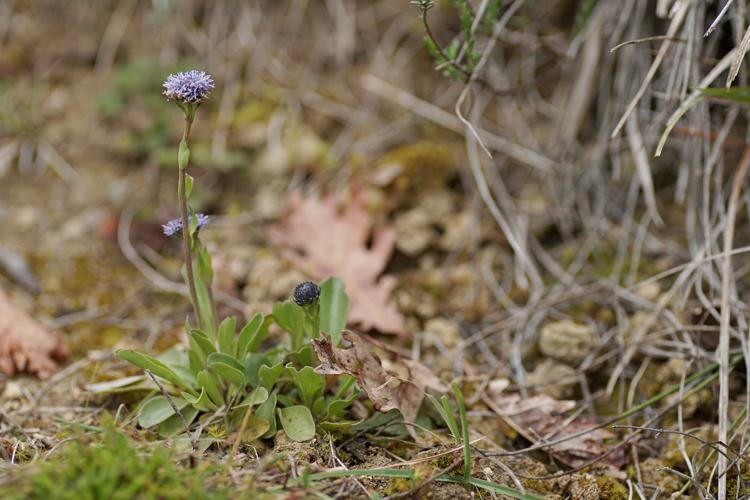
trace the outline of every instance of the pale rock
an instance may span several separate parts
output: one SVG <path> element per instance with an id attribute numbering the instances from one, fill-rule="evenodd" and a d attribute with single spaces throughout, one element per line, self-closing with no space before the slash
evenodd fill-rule
<path id="1" fill-rule="evenodd" d="M 461 341 L 459 325 L 456 322 L 442 318 L 432 318 L 425 325 L 425 338 L 428 344 L 433 345 L 437 341 L 450 348 L 455 346 Z"/>
<path id="2" fill-rule="evenodd" d="M 541 330 L 539 340 L 539 349 L 544 356 L 564 362 L 571 365 L 580 363 L 592 350 L 595 338 L 593 329 L 587 325 L 576 323 L 570 320 L 561 320 L 546 324 Z"/>
<path id="3" fill-rule="evenodd" d="M 545 359 L 528 375 L 527 380 L 528 384 L 534 388 L 539 393 L 544 394 L 558 400 L 572 398 L 577 382 L 577 375 L 575 369 L 567 365 L 551 359 Z"/>

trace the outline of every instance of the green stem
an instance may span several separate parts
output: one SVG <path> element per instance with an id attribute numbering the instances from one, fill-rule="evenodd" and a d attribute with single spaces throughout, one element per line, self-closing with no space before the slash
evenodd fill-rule
<path id="1" fill-rule="evenodd" d="M 186 113 L 185 127 L 178 157 L 179 174 L 178 183 L 178 195 L 182 225 L 183 244 L 187 279 L 190 292 L 191 300 L 197 324 L 202 326 L 202 319 L 200 314 L 193 270 L 190 227 L 189 223 L 186 187 L 187 167 L 187 161 L 189 154 L 188 142 L 193 121 L 192 116 Z"/>
<path id="2" fill-rule="evenodd" d="M 462 393 L 457 383 L 452 385 L 456 399 L 461 425 L 464 458 L 464 473 L 463 480 L 468 483 L 471 478 L 472 467 L 470 438 L 469 429 L 465 406 Z"/>

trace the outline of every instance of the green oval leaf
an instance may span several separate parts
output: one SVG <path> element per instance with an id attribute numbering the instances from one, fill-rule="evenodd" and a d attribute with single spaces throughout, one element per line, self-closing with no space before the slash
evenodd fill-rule
<path id="1" fill-rule="evenodd" d="M 282 427 L 289 438 L 295 441 L 300 442 L 311 440 L 315 437 L 315 424 L 311 412 L 306 406 L 298 405 L 285 408 L 279 408 L 277 411 Z"/>
<path id="2" fill-rule="evenodd" d="M 142 407 L 139 415 L 138 422 L 141 427 L 146 428 L 152 427 L 166 420 L 176 413 L 172 406 L 164 396 L 158 395 L 148 400 Z M 181 409 L 187 406 L 188 402 L 180 397 L 173 397 L 172 401 L 177 408 Z"/>
<path id="3" fill-rule="evenodd" d="M 185 431 L 185 421 L 189 427 L 199 413 L 198 407 L 188 406 L 181 410 L 183 418 L 178 415 L 173 415 L 159 424 L 158 432 L 161 437 L 171 437 Z"/>

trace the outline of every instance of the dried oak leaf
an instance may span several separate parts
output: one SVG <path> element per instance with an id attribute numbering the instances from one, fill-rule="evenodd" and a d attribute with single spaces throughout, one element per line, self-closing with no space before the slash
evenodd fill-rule
<path id="1" fill-rule="evenodd" d="M 445 388 L 437 377 L 426 366 L 414 361 L 402 361 L 392 363 L 393 369 L 398 375 L 387 372 L 378 356 L 370 351 L 368 342 L 355 333 L 344 330 L 340 347 L 334 346 L 329 338 L 313 339 L 312 345 L 321 364 L 314 370 L 321 374 L 346 374 L 356 377 L 360 387 L 367 395 L 377 410 L 385 412 L 395 409 L 400 410 L 405 422 L 411 423 L 415 421 L 427 387 L 445 392 Z M 415 436 L 412 426 L 406 426 L 410 433 Z"/>
<path id="2" fill-rule="evenodd" d="M 63 362 L 67 357 L 68 353 L 61 339 L 55 334 L 49 331 L 10 301 L 9 297 L 0 290 L 0 371 L 9 376 L 22 372 L 33 373 L 42 378 L 46 378 L 54 372 L 57 366 L 56 362 Z"/>
<path id="3" fill-rule="evenodd" d="M 279 223 L 269 228 L 270 238 L 298 268 L 320 281 L 330 276 L 337 276 L 345 282 L 350 301 L 349 320 L 365 329 L 376 329 L 383 333 L 405 335 L 404 319 L 391 299 L 391 294 L 397 282 L 393 276 L 381 276 L 394 248 L 395 232 L 391 227 L 383 227 L 372 234 L 372 245 L 368 247 L 368 242 L 373 226 L 372 219 L 363 206 L 361 197 L 355 194 L 346 208 L 338 197 L 330 196 L 322 199 L 314 196 L 305 197 L 299 192 L 294 192 L 290 198 L 288 212 Z"/>
<path id="4" fill-rule="evenodd" d="M 616 467 L 623 466 L 626 460 L 624 449 L 615 449 L 606 442 L 616 437 L 614 433 L 602 428 L 597 428 L 595 418 L 582 416 L 571 418 L 565 414 L 575 407 L 575 402 L 570 400 L 558 400 L 546 395 L 540 395 L 524 398 L 518 393 L 504 393 L 503 388 L 508 384 L 496 384 L 497 390 L 490 384 L 488 392 L 489 397 L 485 400 L 497 414 L 504 418 L 518 433 L 534 444 L 556 440 L 577 434 L 590 428 L 591 431 L 546 448 L 556 459 L 570 467 L 579 467 L 592 460 L 608 454 L 601 462 Z"/>

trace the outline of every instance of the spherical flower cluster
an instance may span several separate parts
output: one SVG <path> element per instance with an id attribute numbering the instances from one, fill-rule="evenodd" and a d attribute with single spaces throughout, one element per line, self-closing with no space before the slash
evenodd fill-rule
<path id="1" fill-rule="evenodd" d="M 163 84 L 163 94 L 170 100 L 176 101 L 182 104 L 199 104 L 206 101 L 214 88 L 214 83 L 212 77 L 204 71 L 190 70 L 190 71 L 173 74 L 168 77 Z"/>
<path id="2" fill-rule="evenodd" d="M 320 296 L 320 287 L 311 281 L 305 281 L 296 286 L 293 295 L 293 299 L 296 304 L 300 306 L 308 305 L 317 302 Z"/>
<path id="3" fill-rule="evenodd" d="M 182 220 L 179 218 L 171 220 L 162 226 L 164 234 L 169 237 L 179 234 L 183 228 Z M 206 215 L 201 213 L 196 214 L 197 218 L 197 228 L 199 229 L 204 226 L 210 222 L 210 218 Z M 192 221 L 192 214 L 188 215 L 188 219 L 189 223 Z"/>

